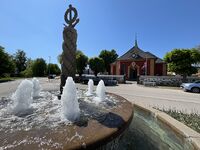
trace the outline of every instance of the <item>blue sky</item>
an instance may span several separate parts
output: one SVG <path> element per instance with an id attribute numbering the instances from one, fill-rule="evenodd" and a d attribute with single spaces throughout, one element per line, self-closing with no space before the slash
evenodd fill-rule
<path id="1" fill-rule="evenodd" d="M 149 51 L 162 58 L 166 53 L 174 48 L 191 48 L 200 45 L 200 0 L 68 0 L 70 1 L 62 0 L 0 0 L 0 45 L 6 48 L 6 51 L 11 54 L 15 53 L 17 49 L 21 49 L 25 51 L 28 57 L 34 58 L 43 57 L 47 62 L 50 55 L 52 63 L 57 63 L 57 57 L 62 51 L 62 35 L 65 11 L 70 3 L 78 9 L 80 21 L 76 28 L 78 32 L 78 48 L 90 57 L 97 56 L 102 49 L 115 49 L 119 55 L 121 55 L 134 46 L 135 34 L 137 32 L 139 47 L 145 51 Z"/>

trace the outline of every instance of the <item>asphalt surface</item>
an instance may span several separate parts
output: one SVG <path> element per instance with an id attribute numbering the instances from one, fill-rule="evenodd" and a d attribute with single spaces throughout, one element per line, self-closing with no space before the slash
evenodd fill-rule
<path id="1" fill-rule="evenodd" d="M 136 104 L 144 105 L 150 107 L 156 107 L 162 109 L 174 109 L 182 111 L 188 113 L 194 112 L 200 114 L 200 94 L 191 93 L 187 92 L 184 92 L 178 88 L 160 87 L 145 87 L 141 85 L 137 85 L 135 82 L 131 82 L 128 84 L 120 84 L 117 86 L 107 86 L 106 89 L 109 92 L 117 94 L 125 98 L 133 103 L 138 103 Z M 22 80 L 18 80 L 4 83 L 0 83 L 0 97 L 4 97 L 9 96 L 15 91 Z M 39 80 L 43 90 L 59 90 L 60 79 L 51 79 L 50 81 L 46 78 L 39 78 Z M 83 89 L 87 89 L 87 85 L 77 84 L 77 88 Z"/>

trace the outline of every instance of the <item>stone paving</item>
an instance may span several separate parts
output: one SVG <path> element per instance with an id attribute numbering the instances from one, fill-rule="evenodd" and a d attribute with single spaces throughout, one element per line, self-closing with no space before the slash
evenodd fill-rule
<path id="1" fill-rule="evenodd" d="M 200 113 L 200 94 L 185 92 L 177 88 L 157 87 L 146 87 L 139 85 L 138 86 L 135 82 L 131 82 L 128 84 L 120 84 L 117 86 L 110 86 L 106 87 L 107 91 L 110 92 L 117 94 L 121 96 L 134 103 L 137 103 L 143 105 L 152 107 L 156 107 L 168 109 L 169 108 L 183 111 L 188 113 L 193 112 Z M 22 80 L 18 80 L 4 83 L 0 83 L 0 97 L 4 97 L 10 95 L 14 92 L 21 81 Z M 49 81 L 47 78 L 39 78 L 40 82 L 42 86 L 43 90 L 59 90 L 60 79 L 53 79 Z M 77 88 L 83 89 L 87 88 L 87 85 L 77 84 Z"/>

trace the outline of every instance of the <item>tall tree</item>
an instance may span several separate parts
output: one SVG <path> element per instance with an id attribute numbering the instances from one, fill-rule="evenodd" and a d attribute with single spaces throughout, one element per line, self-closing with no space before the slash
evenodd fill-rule
<path id="1" fill-rule="evenodd" d="M 196 48 L 199 52 L 200 50 L 200 46 L 199 44 Z"/>
<path id="2" fill-rule="evenodd" d="M 174 72 L 183 76 L 185 81 L 186 76 L 197 72 L 197 68 L 194 67 L 194 63 L 195 64 L 199 62 L 200 62 L 200 52 L 199 52 L 195 49 L 175 49 L 170 52 L 169 52 L 165 55 L 164 60 L 168 63 L 168 67 L 169 71 Z"/>
<path id="3" fill-rule="evenodd" d="M 200 64 L 200 49 L 194 48 L 190 50 L 192 51 L 191 52 L 192 58 L 194 58 L 195 63 L 193 64 Z"/>
<path id="4" fill-rule="evenodd" d="M 7 53 L 5 52 L 5 48 L 1 46 L 0 47 L 0 77 L 4 76 L 4 74 L 7 74 L 14 73 L 15 69 L 15 65 L 13 60 L 11 56 Z"/>
<path id="5" fill-rule="evenodd" d="M 88 57 L 87 56 L 83 54 L 83 51 L 82 53 L 79 49 L 77 52 L 76 50 L 76 70 L 80 77 L 83 73 L 83 71 L 87 65 L 88 59 Z"/>
<path id="6" fill-rule="evenodd" d="M 103 59 L 98 57 L 93 57 L 95 58 L 91 58 L 89 61 L 89 65 L 90 67 L 94 72 L 94 73 L 96 77 L 99 72 L 103 72 L 105 69 L 104 64 L 104 60 Z"/>
<path id="7" fill-rule="evenodd" d="M 47 69 L 48 73 L 53 74 L 59 75 L 61 72 L 61 71 L 57 64 L 53 64 L 51 63 L 47 65 Z"/>
<path id="8" fill-rule="evenodd" d="M 33 76 L 38 77 L 42 77 L 46 75 L 47 67 L 45 60 L 41 58 L 39 58 L 35 60 L 32 67 L 33 75 Z"/>
<path id="9" fill-rule="evenodd" d="M 100 53 L 99 57 L 103 59 L 104 61 L 105 68 L 108 73 L 110 74 L 110 64 L 112 63 L 117 59 L 118 55 L 115 50 L 107 51 L 109 50 L 102 50 Z"/>
<path id="10" fill-rule="evenodd" d="M 20 73 L 21 76 L 26 77 L 33 77 L 33 70 L 32 72 L 33 68 L 34 60 L 32 60 L 29 58 L 28 57 L 26 64 L 26 69 Z"/>
<path id="11" fill-rule="evenodd" d="M 16 66 L 18 74 L 19 73 L 22 71 L 24 71 L 26 68 L 26 63 L 27 59 L 26 54 L 23 50 L 17 50 L 17 51 L 14 55 L 14 59 Z"/>

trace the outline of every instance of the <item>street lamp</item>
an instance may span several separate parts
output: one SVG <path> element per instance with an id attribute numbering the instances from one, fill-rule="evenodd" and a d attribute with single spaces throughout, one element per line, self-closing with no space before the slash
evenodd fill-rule
<path id="1" fill-rule="evenodd" d="M 49 56 L 49 68 L 48 66 L 49 76 L 50 74 L 50 66 L 51 56 Z"/>

